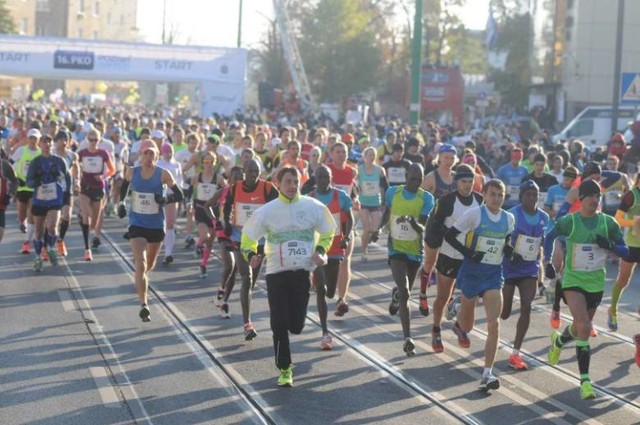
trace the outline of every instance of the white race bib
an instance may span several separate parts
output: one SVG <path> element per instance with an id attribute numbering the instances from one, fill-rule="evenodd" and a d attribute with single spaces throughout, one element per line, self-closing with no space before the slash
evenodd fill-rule
<path id="1" fill-rule="evenodd" d="M 598 270 L 604 268 L 606 265 L 606 260 L 607 256 L 606 251 L 595 244 L 582 244 L 576 243 L 573 247 L 573 257 L 572 261 L 573 265 L 573 270 L 578 271 L 584 271 L 588 272 Z"/>
<path id="2" fill-rule="evenodd" d="M 205 202 L 212 198 L 216 192 L 218 185 L 211 183 L 198 183 L 197 190 L 197 196 L 195 200 Z"/>
<path id="3" fill-rule="evenodd" d="M 336 213 L 332 214 L 334 220 L 336 224 L 335 230 L 334 232 L 334 236 L 336 236 L 340 235 L 342 231 L 341 220 L 341 213 Z"/>
<path id="4" fill-rule="evenodd" d="M 604 192 L 604 204 L 610 207 L 614 206 L 615 207 L 617 208 L 620 204 L 622 197 L 622 192 L 617 190 L 610 190 L 612 191 L 608 191 Z"/>
<path id="5" fill-rule="evenodd" d="M 406 182 L 406 169 L 404 168 L 399 168 L 391 167 L 387 169 L 388 175 L 388 182 L 391 183 L 399 183 L 401 184 Z"/>
<path id="6" fill-rule="evenodd" d="M 542 239 L 541 237 L 536 237 L 528 236 L 520 234 L 516 241 L 515 248 L 515 252 L 521 256 L 526 261 L 534 261 L 538 258 L 538 254 L 540 250 Z"/>
<path id="7" fill-rule="evenodd" d="M 538 202 L 539 206 L 540 206 L 544 205 L 547 199 L 548 192 L 539 192 L 538 195 Z"/>
<path id="8" fill-rule="evenodd" d="M 95 156 L 93 157 L 83 157 L 82 166 L 84 172 L 90 173 L 99 174 L 103 172 L 103 158 L 99 156 Z"/>
<path id="9" fill-rule="evenodd" d="M 511 185 L 507 186 L 507 192 L 511 200 L 518 200 L 520 191 L 519 186 L 514 185 Z"/>
<path id="10" fill-rule="evenodd" d="M 362 195 L 367 196 L 376 196 L 380 194 L 380 186 L 379 181 L 367 181 L 363 182 L 361 187 L 362 191 Z"/>
<path id="11" fill-rule="evenodd" d="M 558 212 L 559 212 L 561 208 L 564 203 L 564 200 L 557 200 L 553 202 L 552 207 L 553 211 L 557 213 Z"/>
<path id="12" fill-rule="evenodd" d="M 503 249 L 505 241 L 504 239 L 489 238 L 481 236 L 477 238 L 476 251 L 481 251 L 485 253 L 485 254 L 481 262 L 483 264 L 494 265 L 498 265 L 502 263 L 503 255 Z"/>
<path id="13" fill-rule="evenodd" d="M 346 194 L 350 196 L 351 194 L 352 189 L 352 185 L 350 184 L 348 185 L 334 184 L 334 187 L 338 189 L 342 190 L 347 193 Z"/>
<path id="14" fill-rule="evenodd" d="M 312 246 L 312 242 L 299 241 L 293 240 L 295 241 L 290 241 L 280 244 L 277 254 L 279 256 L 280 263 L 283 268 L 290 269 L 300 268 L 303 269 L 309 269 L 311 265 Z"/>
<path id="15" fill-rule="evenodd" d="M 57 198 L 56 182 L 50 183 L 40 185 L 37 189 L 36 194 L 36 199 L 43 201 L 51 201 Z"/>
<path id="16" fill-rule="evenodd" d="M 399 216 L 392 215 L 390 222 L 390 234 L 393 239 L 400 241 L 413 241 L 417 239 L 418 235 L 409 222 L 402 222 L 398 223 L 397 220 Z"/>
<path id="17" fill-rule="evenodd" d="M 132 211 L 138 214 L 142 214 L 146 215 L 159 213 L 159 204 L 155 201 L 154 194 L 150 193 L 144 193 L 132 191 Z"/>
<path id="18" fill-rule="evenodd" d="M 263 205 L 257 204 L 241 203 L 239 202 L 235 204 L 235 224 L 239 226 L 243 226 L 256 210 Z"/>

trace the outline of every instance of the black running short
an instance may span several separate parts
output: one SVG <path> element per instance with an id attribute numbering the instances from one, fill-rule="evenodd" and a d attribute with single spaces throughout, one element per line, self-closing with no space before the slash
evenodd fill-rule
<path id="1" fill-rule="evenodd" d="M 462 259 L 455 259 L 441 253 L 439 253 L 437 261 L 435 266 L 437 271 L 444 276 L 450 278 L 455 279 L 462 264 Z"/>
<path id="2" fill-rule="evenodd" d="M 42 217 L 46 216 L 49 211 L 60 211 L 62 207 L 63 206 L 38 206 L 32 205 L 31 210 L 31 212 L 33 216 Z"/>
<path id="3" fill-rule="evenodd" d="M 148 243 L 159 243 L 163 241 L 166 232 L 162 229 L 153 229 L 145 228 L 137 226 L 129 226 L 128 235 L 129 233 L 129 239 L 138 238 L 142 238 L 146 239 Z"/>
<path id="4" fill-rule="evenodd" d="M 17 191 L 16 194 L 16 198 L 18 202 L 24 203 L 28 203 L 33 197 L 33 191 Z"/>
<path id="5" fill-rule="evenodd" d="M 5 210 L 0 210 L 0 227 L 3 228 L 5 227 L 6 223 Z"/>
<path id="6" fill-rule="evenodd" d="M 588 310 L 597 308 L 600 304 L 603 297 L 603 291 L 597 292 L 588 292 L 583 289 L 579 287 L 563 287 L 562 290 L 563 296 L 563 300 L 566 305 L 566 292 L 569 291 L 578 292 L 583 294 L 585 298 L 586 302 L 586 306 Z"/>
<path id="7" fill-rule="evenodd" d="M 640 247 L 629 247 L 629 255 L 625 257 L 622 258 L 622 260 L 628 263 L 640 263 Z"/>
<path id="8" fill-rule="evenodd" d="M 206 213 L 203 208 L 197 207 L 195 207 L 194 212 L 195 223 L 199 224 L 201 223 L 207 225 L 207 227 L 212 228 L 214 227 L 213 223 L 211 219 Z"/>
<path id="9" fill-rule="evenodd" d="M 516 277 L 505 279 L 505 285 L 509 285 L 518 286 L 519 284 L 528 282 L 537 286 L 537 276 L 526 276 L 522 277 Z"/>
<path id="10" fill-rule="evenodd" d="M 105 196 L 105 190 L 102 188 L 87 188 L 83 187 L 81 190 L 81 194 L 86 196 L 93 202 L 97 202 L 102 200 Z"/>

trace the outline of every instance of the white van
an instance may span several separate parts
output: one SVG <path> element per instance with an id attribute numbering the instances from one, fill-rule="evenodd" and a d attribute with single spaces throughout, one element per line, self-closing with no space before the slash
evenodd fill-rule
<path id="1" fill-rule="evenodd" d="M 611 134 L 611 122 L 613 110 L 611 106 L 589 106 L 584 109 L 574 118 L 573 118 L 561 132 L 553 136 L 552 141 L 555 143 L 562 139 L 578 139 L 584 142 L 586 146 L 599 146 L 606 145 L 610 138 Z M 627 127 L 634 118 L 635 107 L 631 106 L 620 106 L 618 113 L 618 120 L 616 128 L 621 131 Z"/>

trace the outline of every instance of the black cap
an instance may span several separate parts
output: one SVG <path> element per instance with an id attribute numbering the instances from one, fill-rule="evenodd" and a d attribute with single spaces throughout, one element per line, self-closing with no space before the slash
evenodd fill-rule
<path id="1" fill-rule="evenodd" d="M 582 174 L 584 179 L 594 174 L 601 174 L 602 172 L 601 166 L 598 163 L 594 162 L 590 162 L 585 165 L 585 166 Z"/>
<path id="2" fill-rule="evenodd" d="M 579 188 L 579 195 L 580 201 L 586 197 L 594 195 L 601 195 L 601 190 L 600 185 L 596 181 L 592 180 L 587 180 L 582 182 Z"/>

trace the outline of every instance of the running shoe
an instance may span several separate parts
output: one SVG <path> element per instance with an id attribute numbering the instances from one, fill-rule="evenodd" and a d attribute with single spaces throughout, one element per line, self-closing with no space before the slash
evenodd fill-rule
<path id="1" fill-rule="evenodd" d="M 361 261 L 366 263 L 367 261 L 368 263 L 368 259 L 367 254 L 362 254 L 361 259 Z"/>
<path id="2" fill-rule="evenodd" d="M 636 348 L 635 360 L 638 367 L 640 367 L 640 334 L 636 334 L 634 337 L 635 344 Z"/>
<path id="3" fill-rule="evenodd" d="M 204 248 L 203 249 L 203 245 L 199 244 L 196 247 L 195 252 L 196 258 L 198 258 L 202 257 Z"/>
<path id="4" fill-rule="evenodd" d="M 586 380 L 581 383 L 580 394 L 581 400 L 594 399 L 596 398 L 595 390 L 594 392 L 591 382 L 587 380 Z"/>
<path id="5" fill-rule="evenodd" d="M 202 266 L 201 264 L 200 269 L 199 278 L 201 279 L 205 279 L 207 276 L 207 271 L 206 266 Z"/>
<path id="6" fill-rule="evenodd" d="M 559 361 L 562 349 L 563 348 L 556 346 L 556 342 L 561 336 L 560 332 L 555 331 L 551 335 L 550 340 L 551 338 L 551 346 L 548 352 L 548 360 L 550 365 L 557 365 Z"/>
<path id="7" fill-rule="evenodd" d="M 185 249 L 190 249 L 194 246 L 195 242 L 195 240 L 192 235 L 189 235 L 185 240 Z"/>
<path id="8" fill-rule="evenodd" d="M 435 353 L 442 353 L 444 350 L 444 348 L 440 332 L 434 333 L 436 332 L 432 332 L 432 349 L 433 349 Z"/>
<path id="9" fill-rule="evenodd" d="M 514 369 L 517 370 L 526 370 L 528 369 L 528 365 L 523 360 L 520 355 L 512 354 L 511 354 L 509 358 L 509 366 Z"/>
<path id="10" fill-rule="evenodd" d="M 292 372 L 292 367 L 291 364 L 288 368 L 284 369 L 279 369 L 279 376 L 277 384 L 281 387 L 290 387 L 293 385 Z"/>
<path id="11" fill-rule="evenodd" d="M 343 316 L 349 311 L 349 307 L 347 303 L 342 299 L 340 299 L 336 304 L 336 308 L 334 314 L 339 317 Z"/>
<path id="12" fill-rule="evenodd" d="M 426 317 L 429 316 L 430 311 L 428 301 L 426 295 L 424 296 L 420 296 L 419 306 L 419 310 L 422 315 Z"/>
<path id="13" fill-rule="evenodd" d="M 550 323 L 552 328 L 555 329 L 559 329 L 561 324 L 560 310 L 557 311 L 552 309 L 550 319 Z"/>
<path id="14" fill-rule="evenodd" d="M 223 300 L 224 296 L 224 290 L 222 289 L 218 289 L 216 299 L 217 302 L 217 306 L 221 306 L 221 301 Z"/>
<path id="15" fill-rule="evenodd" d="M 58 240 L 57 243 L 57 251 L 59 256 L 67 256 L 67 251 L 65 243 L 63 240 Z"/>
<path id="16" fill-rule="evenodd" d="M 139 314 L 140 319 L 141 317 L 142 322 L 150 322 L 150 311 L 147 305 L 145 303 L 141 308 Z"/>
<path id="17" fill-rule="evenodd" d="M 47 250 L 43 248 L 41 252 L 41 259 L 45 262 L 49 261 L 49 256 Z"/>
<path id="18" fill-rule="evenodd" d="M 466 332 L 463 331 L 460 327 L 457 320 L 452 329 L 453 331 L 456 335 L 458 339 L 458 343 L 460 347 L 465 348 L 469 348 L 470 346 L 470 341 Z"/>
<path id="19" fill-rule="evenodd" d="M 399 292 L 397 287 L 392 288 L 391 300 L 389 306 L 389 314 L 393 316 L 396 315 L 399 309 L 399 302 L 398 298 L 399 296 L 398 292 Z"/>
<path id="20" fill-rule="evenodd" d="M 57 253 L 54 249 L 50 249 L 48 252 L 48 254 L 49 260 L 52 266 L 56 266 L 59 264 L 58 259 Z M 43 252 L 45 252 L 44 249 Z"/>
<path id="21" fill-rule="evenodd" d="M 21 223 L 19 227 L 20 232 L 22 233 L 26 233 L 26 227 L 24 223 Z"/>
<path id="22" fill-rule="evenodd" d="M 29 254 L 30 252 L 30 245 L 29 241 L 24 241 L 22 246 L 21 253 L 24 254 Z"/>
<path id="23" fill-rule="evenodd" d="M 220 306 L 220 317 L 223 319 L 229 319 L 230 317 L 229 311 L 229 307 L 228 303 L 222 303 Z"/>
<path id="24" fill-rule="evenodd" d="M 487 376 L 483 376 L 480 382 L 479 388 L 486 391 L 489 390 L 496 390 L 500 388 L 500 382 L 498 378 L 491 373 L 490 372 Z"/>
<path id="25" fill-rule="evenodd" d="M 36 258 L 34 262 L 34 266 L 33 268 L 35 272 L 41 272 L 43 268 L 43 262 L 41 258 Z"/>
<path id="26" fill-rule="evenodd" d="M 257 333 L 255 329 L 253 323 L 249 322 L 244 325 L 244 337 L 246 341 L 250 341 L 257 337 Z"/>
<path id="27" fill-rule="evenodd" d="M 446 319 L 450 321 L 455 319 L 457 315 L 457 310 L 460 303 L 460 296 L 458 295 L 450 300 L 446 307 Z"/>
<path id="28" fill-rule="evenodd" d="M 85 250 L 83 258 L 84 261 L 91 261 L 93 260 L 92 253 L 90 249 L 86 249 L 88 250 Z"/>
<path id="29" fill-rule="evenodd" d="M 613 314 L 610 307 L 608 310 L 608 319 L 607 324 L 610 331 L 616 332 L 618 329 L 617 317 L 617 313 Z"/>
<path id="30" fill-rule="evenodd" d="M 594 325 L 592 324 L 591 323 L 590 336 L 591 337 L 596 337 L 598 336 L 598 332 Z"/>
<path id="31" fill-rule="evenodd" d="M 410 357 L 414 357 L 416 353 L 415 349 L 416 347 L 414 341 L 409 337 L 407 338 L 406 338 L 404 343 L 403 346 L 403 350 L 409 358 Z"/>
<path id="32" fill-rule="evenodd" d="M 321 350 L 326 351 L 328 351 L 332 349 L 332 339 L 331 334 L 327 333 L 323 335 L 320 345 Z"/>
<path id="33" fill-rule="evenodd" d="M 96 249 L 101 245 L 101 241 L 99 237 L 95 236 L 94 236 L 92 240 L 92 241 L 91 245 L 92 249 Z"/>
<path id="34" fill-rule="evenodd" d="M 163 261 L 163 265 L 166 265 L 164 266 L 171 264 L 174 260 L 174 259 L 172 255 L 169 255 L 165 257 Z"/>

